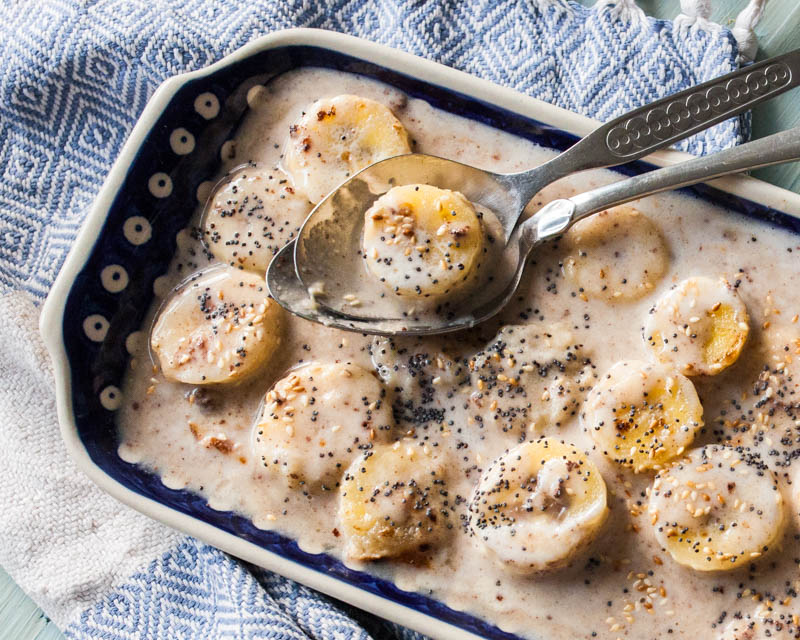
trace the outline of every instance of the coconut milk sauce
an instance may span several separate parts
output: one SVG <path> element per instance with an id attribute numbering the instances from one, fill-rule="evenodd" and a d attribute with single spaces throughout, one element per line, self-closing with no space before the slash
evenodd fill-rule
<path id="1" fill-rule="evenodd" d="M 678 565 L 656 542 L 646 511 L 651 473 L 636 475 L 615 467 L 597 450 L 572 409 L 555 424 L 537 424 L 527 436 L 549 435 L 578 445 L 599 466 L 609 490 L 611 514 L 599 539 L 567 568 L 544 576 L 517 576 L 497 565 L 459 523 L 426 563 L 408 564 L 392 560 L 345 563 L 486 619 L 502 629 L 532 638 L 715 638 L 736 613 L 753 613 L 755 592 L 781 601 L 797 586 L 800 545 L 797 538 L 797 487 L 790 484 L 799 463 L 776 469 L 792 515 L 781 550 L 749 568 L 726 574 L 702 574 Z M 799 312 L 800 269 L 797 262 L 798 238 L 685 195 L 661 194 L 633 204 L 658 225 L 668 244 L 669 264 L 665 277 L 642 299 L 626 302 L 583 297 L 562 272 L 563 249 L 557 243 L 535 251 L 516 299 L 501 318 L 460 337 L 397 340 L 399 371 L 386 386 L 401 401 L 422 405 L 418 384 L 401 369 L 412 353 L 445 353 L 455 358 L 469 356 L 489 340 L 501 325 L 533 323 L 571 332 L 596 377 L 622 359 L 652 359 L 641 333 L 649 309 L 668 287 L 692 275 L 724 276 L 738 287 L 751 317 L 751 335 L 739 362 L 718 376 L 694 380 L 704 406 L 706 427 L 694 444 L 743 437 L 721 421 L 745 414 L 753 404 L 752 389 L 762 369 L 788 340 L 800 336 L 795 314 Z M 285 487 L 281 480 L 268 475 L 251 451 L 252 427 L 265 391 L 291 368 L 303 363 L 349 361 L 373 371 L 369 336 L 347 333 L 289 316 L 283 346 L 261 376 L 245 385 L 205 389 L 189 401 L 190 386 L 166 381 L 154 367 L 146 347 L 153 315 L 170 290 L 189 274 L 210 264 L 196 235 L 185 229 L 178 236 L 178 252 L 167 273 L 157 281 L 157 296 L 133 353 L 118 419 L 121 458 L 158 474 L 166 486 L 201 493 L 213 509 L 243 513 L 260 528 L 277 530 L 297 540 L 302 550 L 342 557 L 343 542 L 337 531 L 337 492 L 313 493 Z M 520 171 L 554 156 L 553 152 L 476 122 L 443 112 L 379 83 L 336 71 L 308 69 L 288 73 L 250 92 L 251 110 L 235 138 L 223 147 L 221 174 L 249 161 L 277 167 L 288 128 L 306 105 L 321 97 L 351 92 L 388 105 L 409 131 L 417 151 L 439 155 L 495 171 Z M 508 433 L 488 422 L 480 428 L 467 401 L 471 388 L 443 385 L 428 405 L 443 409 L 443 424 L 398 422 L 399 435 L 413 429 L 415 436 L 447 450 L 452 468 L 449 492 L 467 499 L 475 482 L 494 459 L 526 436 L 519 431 Z M 619 178 L 611 172 L 594 171 L 574 176 L 546 189 L 535 205 Z M 229 452 L 200 445 L 193 431 L 223 434 L 233 444 Z M 196 225 L 214 181 L 198 189 Z M 592 385 L 591 377 L 584 386 L 570 390 L 579 406 Z M 797 613 L 800 600 L 789 606 Z"/>

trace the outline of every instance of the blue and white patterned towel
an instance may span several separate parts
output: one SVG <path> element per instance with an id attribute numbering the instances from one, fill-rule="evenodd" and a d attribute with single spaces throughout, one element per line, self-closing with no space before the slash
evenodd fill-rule
<path id="1" fill-rule="evenodd" d="M 171 75 L 204 67 L 258 36 L 291 26 L 311 26 L 343 31 L 418 54 L 602 120 L 737 67 L 737 44 L 733 33 L 708 22 L 700 11 L 672 22 L 647 19 L 631 0 L 601 0 L 590 9 L 565 0 L 404 1 L 400 0 L 298 0 L 237 2 L 233 0 L 5 0 L 0 7 L 0 292 L 19 291 L 0 300 L 0 496 L 0 562 L 72 638 L 223 639 L 377 638 L 420 637 L 278 577 L 242 564 L 212 548 L 169 531 L 118 505 L 77 472 L 57 441 L 49 367 L 33 326 L 36 314 L 31 302 L 46 296 L 90 204 L 149 97 Z M 696 154 L 732 146 L 746 137 L 746 120 L 734 118 L 681 145 Z"/>

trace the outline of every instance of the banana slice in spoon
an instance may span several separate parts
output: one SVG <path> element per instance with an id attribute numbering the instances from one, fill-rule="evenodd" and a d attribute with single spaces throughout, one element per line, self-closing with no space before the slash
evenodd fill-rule
<path id="1" fill-rule="evenodd" d="M 151 348 L 165 377 L 170 380 L 192 384 L 203 384 L 239 382 L 257 373 L 269 360 L 281 341 L 284 310 L 269 297 L 264 279 L 256 274 L 224 266 L 217 266 L 196 274 L 176 290 L 160 311 L 153 325 L 150 340 Z"/>
<path id="2" fill-rule="evenodd" d="M 700 571 L 726 571 L 755 561 L 777 546 L 784 530 L 784 502 L 775 477 L 770 471 L 749 466 L 732 447 L 710 445 L 692 451 L 685 457 L 657 475 L 651 491 L 648 511 L 659 542 L 678 563 Z"/>
<path id="3" fill-rule="evenodd" d="M 432 303 L 462 293 L 474 282 L 485 252 L 482 223 L 472 204 L 460 193 L 423 184 L 396 186 L 379 198 L 366 213 L 362 244 L 363 254 L 368 270 L 396 295 L 407 298 Z"/>
<path id="4" fill-rule="evenodd" d="M 542 438 L 518 446 L 496 460 L 481 478 L 471 497 L 468 513 L 470 532 L 502 563 L 515 572 L 524 573 L 541 572 L 563 566 L 594 539 L 608 516 L 606 486 L 596 466 L 575 447 L 551 438 Z"/>

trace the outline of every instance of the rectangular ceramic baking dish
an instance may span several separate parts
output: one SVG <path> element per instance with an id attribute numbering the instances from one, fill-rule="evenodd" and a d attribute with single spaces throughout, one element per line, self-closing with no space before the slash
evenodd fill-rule
<path id="1" fill-rule="evenodd" d="M 167 80 L 152 97 L 107 178 L 46 301 L 40 325 L 55 366 L 58 414 L 63 439 L 78 465 L 104 490 L 137 510 L 245 560 L 281 574 L 379 615 L 438 638 L 516 638 L 483 620 L 449 608 L 433 598 L 400 590 L 390 582 L 350 569 L 331 556 L 306 554 L 291 540 L 277 533 L 259 530 L 240 515 L 212 510 L 199 495 L 166 488 L 157 477 L 118 458 L 114 412 L 119 403 L 121 381 L 128 359 L 126 344 L 133 339 L 153 298 L 153 286 L 166 269 L 175 249 L 175 234 L 188 223 L 197 186 L 216 173 L 220 147 L 233 133 L 246 110 L 246 90 L 283 72 L 303 66 L 321 66 L 357 73 L 382 81 L 440 108 L 505 130 L 551 148 L 564 150 L 598 124 L 591 120 L 433 62 L 349 36 L 318 30 L 301 29 L 278 32 L 254 41 L 210 67 Z M 684 191 L 772 224 L 800 232 L 800 195 L 740 175 L 691 188 Z M 619 170 L 628 175 L 683 160 L 687 155 L 667 150 Z M 532 629 L 545 637 L 547 629 Z"/>

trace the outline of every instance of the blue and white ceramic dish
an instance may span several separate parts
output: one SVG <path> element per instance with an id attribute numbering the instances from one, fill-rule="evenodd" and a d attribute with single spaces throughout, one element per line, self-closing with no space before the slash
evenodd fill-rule
<path id="1" fill-rule="evenodd" d="M 153 299 L 154 282 L 166 271 L 175 249 L 176 233 L 187 225 L 198 185 L 216 173 L 220 146 L 233 135 L 246 109 L 247 89 L 281 73 L 301 66 L 321 66 L 362 74 L 394 86 L 437 107 L 497 127 L 554 149 L 565 149 L 594 126 L 590 120 L 448 68 L 382 46 L 335 33 L 312 30 L 288 30 L 259 39 L 206 69 L 168 80 L 152 98 L 114 166 L 45 304 L 40 326 L 55 364 L 59 421 L 67 447 L 82 469 L 100 486 L 127 505 L 239 557 L 432 636 L 444 638 L 515 638 L 494 626 L 423 595 L 403 591 L 388 582 L 348 568 L 331 556 L 304 553 L 291 538 L 257 529 L 244 517 L 211 509 L 201 496 L 165 487 L 158 478 L 118 457 L 114 413 L 121 399 L 119 388 L 128 359 L 128 349 Z M 800 233 L 800 196 L 749 178 L 737 177 L 691 188 L 690 193 Z M 683 153 L 663 152 L 651 158 L 659 166 L 684 159 Z M 640 163 L 621 169 L 626 173 L 639 173 L 653 165 Z"/>

